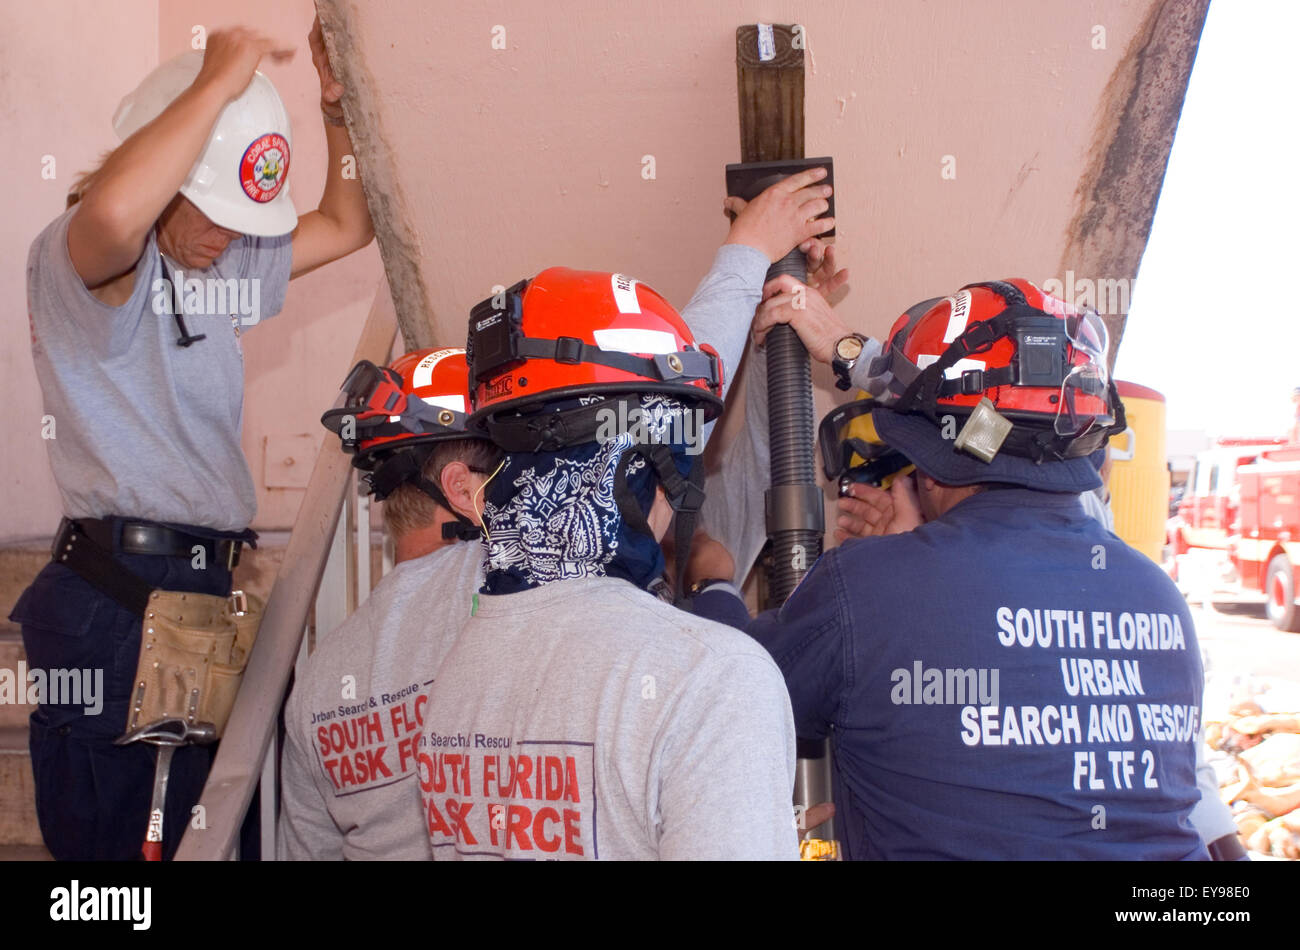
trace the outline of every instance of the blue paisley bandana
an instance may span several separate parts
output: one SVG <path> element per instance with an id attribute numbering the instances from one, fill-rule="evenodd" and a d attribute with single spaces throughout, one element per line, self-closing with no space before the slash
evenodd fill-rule
<path id="1" fill-rule="evenodd" d="M 483 515 L 488 553 L 483 593 L 507 594 L 557 581 L 596 576 L 619 577 L 662 595 L 664 560 L 657 540 L 624 522 L 615 497 L 615 476 L 623 457 L 631 451 L 635 439 L 667 441 L 688 430 L 682 423 L 687 409 L 680 401 L 661 394 L 641 395 L 642 419 L 629 431 L 604 433 L 605 439 L 550 452 L 511 453 L 487 488 Z M 626 469 L 627 484 L 643 514 L 649 513 L 659 481 L 651 465 L 640 455 L 633 452 Z M 669 443 L 679 472 L 686 476 L 691 460 L 682 443 Z M 591 396 L 546 408 L 568 408 L 600 401 L 601 397 Z"/>

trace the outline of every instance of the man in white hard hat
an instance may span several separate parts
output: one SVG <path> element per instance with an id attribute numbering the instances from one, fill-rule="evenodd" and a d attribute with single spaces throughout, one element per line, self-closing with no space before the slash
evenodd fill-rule
<path id="1" fill-rule="evenodd" d="M 46 845 L 57 859 L 130 859 L 139 855 L 149 819 L 156 751 L 145 744 L 113 745 L 124 729 L 141 643 L 140 604 L 126 592 L 161 588 L 227 596 L 240 545 L 255 538 L 248 528 L 255 511 L 254 484 L 240 446 L 244 367 L 239 333 L 282 309 L 288 280 L 366 246 L 374 234 L 359 179 L 341 174 L 351 147 L 340 104 L 343 88 L 333 75 L 317 22 L 308 38 L 320 81 L 330 173 L 318 208 L 299 217 L 290 198 L 290 177 L 298 162 L 286 110 L 271 82 L 256 69 L 264 57 L 287 61 L 293 50 L 278 41 L 243 28 L 210 33 L 205 53 L 188 53 L 157 68 L 123 101 L 113 121 L 122 144 L 73 187 L 68 209 L 35 239 L 28 260 L 28 296 L 34 358 L 46 410 L 59 420 L 59 437 L 46 443 L 66 514 L 56 537 L 55 555 L 13 608 L 32 668 L 103 670 L 103 710 L 44 702 L 31 717 L 31 743 L 38 816 Z M 190 745 L 177 749 L 171 764 L 164 817 L 164 858 L 174 852 L 207 776 L 212 749 Z"/>

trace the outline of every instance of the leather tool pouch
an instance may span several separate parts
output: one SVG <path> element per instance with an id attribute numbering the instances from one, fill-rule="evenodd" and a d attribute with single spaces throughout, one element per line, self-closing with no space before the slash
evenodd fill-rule
<path id="1" fill-rule="evenodd" d="M 220 736 L 228 720 L 257 631 L 264 605 L 257 597 L 236 590 L 226 597 L 200 593 L 158 590 L 114 560 L 108 552 L 91 540 L 77 523 L 65 517 L 55 538 L 51 559 L 66 565 L 103 593 L 143 619 L 141 646 L 123 743 L 136 740 L 165 720 L 169 734 L 183 724 L 179 741 L 209 742 Z"/>
<path id="2" fill-rule="evenodd" d="M 127 726 L 128 734 L 164 719 L 183 719 L 191 728 L 210 723 L 219 739 L 229 718 L 262 615 L 263 605 L 257 597 L 236 591 L 226 598 L 213 595 L 156 590 L 151 593 L 143 617 L 142 639 Z"/>

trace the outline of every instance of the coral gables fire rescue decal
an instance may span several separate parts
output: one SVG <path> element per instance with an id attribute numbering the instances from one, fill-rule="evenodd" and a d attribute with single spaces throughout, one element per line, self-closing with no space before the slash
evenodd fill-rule
<path id="1" fill-rule="evenodd" d="M 327 775 L 336 797 L 383 786 L 415 775 L 416 753 L 427 695 L 418 682 L 391 692 L 380 692 L 359 701 L 341 703 L 335 708 L 311 712 L 311 721 L 315 728 L 315 752 L 322 771 Z"/>
<path id="2" fill-rule="evenodd" d="M 512 737 L 470 733 L 442 734 L 433 731 L 421 738 L 418 765 L 419 784 L 431 848 L 451 848 L 461 855 L 533 860 L 599 858 L 593 742 L 561 740 L 517 740 Z"/>
<path id="3" fill-rule="evenodd" d="M 246 149 L 241 159 L 239 172 L 241 188 L 249 198 L 259 203 L 269 202 L 279 193 L 287 175 L 289 164 L 289 146 L 286 139 L 278 133 L 267 133 L 254 140 Z"/>
<path id="4" fill-rule="evenodd" d="M 996 611 L 992 633 L 1006 650 L 1051 650 L 1059 653 L 1061 703 L 1044 705 L 964 705 L 958 715 L 960 741 L 970 747 L 1127 745 L 1123 748 L 1071 750 L 1068 781 L 1074 790 L 1126 790 L 1159 788 L 1157 753 L 1161 743 L 1193 743 L 1198 735 L 1200 709 L 1196 704 L 1170 704 L 1149 699 L 1143 680 L 1143 661 L 1187 649 L 1186 634 L 1178 614 L 1098 611 L 1002 605 Z"/>

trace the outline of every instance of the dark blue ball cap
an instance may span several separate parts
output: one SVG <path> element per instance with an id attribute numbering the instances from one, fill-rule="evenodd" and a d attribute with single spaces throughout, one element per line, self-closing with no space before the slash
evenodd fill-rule
<path id="1" fill-rule="evenodd" d="M 1077 494 L 1099 488 L 1102 483 L 1097 469 L 1088 456 L 1058 461 L 1039 462 L 1001 452 L 987 463 L 955 448 L 952 440 L 943 438 L 939 428 L 923 415 L 911 413 L 898 413 L 882 407 L 872 410 L 872 420 L 882 440 L 908 457 L 924 473 L 942 484 L 960 486 L 992 482 L 1013 484 L 1034 490 Z"/>

